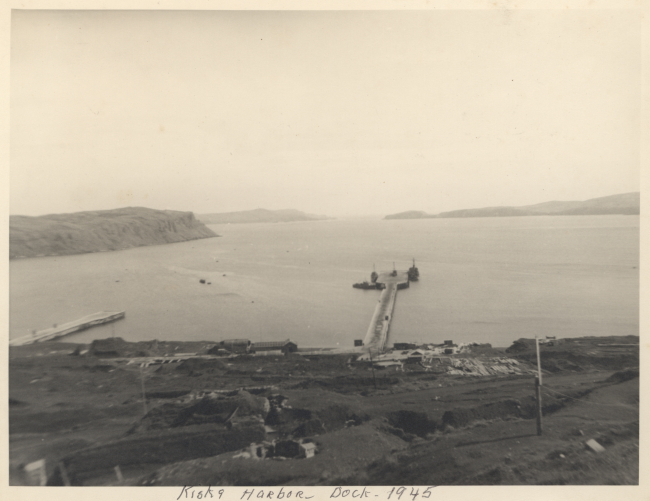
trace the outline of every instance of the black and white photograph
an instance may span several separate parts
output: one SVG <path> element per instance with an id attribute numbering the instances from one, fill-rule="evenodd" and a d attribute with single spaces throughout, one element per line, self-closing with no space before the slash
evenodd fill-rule
<path id="1" fill-rule="evenodd" d="M 640 411 L 641 306 L 641 194 L 645 132 L 642 100 L 648 88 L 642 3 L 605 2 L 569 8 L 506 1 L 439 8 L 404 2 L 381 8 L 322 8 L 226 7 L 80 8 L 25 7 L 14 1 L 9 14 L 9 96 L 7 388 L 8 484 L 17 495 L 37 487 L 168 487 L 158 499 L 340 499 L 358 497 L 389 501 L 455 499 L 466 486 L 597 486 L 607 499 L 641 499 Z"/>

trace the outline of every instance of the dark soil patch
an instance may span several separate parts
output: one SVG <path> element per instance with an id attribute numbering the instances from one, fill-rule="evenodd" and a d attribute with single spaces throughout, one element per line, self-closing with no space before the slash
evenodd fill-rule
<path id="1" fill-rule="evenodd" d="M 287 408 L 281 409 L 273 406 L 266 419 L 266 424 L 273 426 L 286 425 L 291 426 L 295 426 L 299 423 L 312 419 L 312 411 L 306 409 L 294 408 Z"/>
<path id="2" fill-rule="evenodd" d="M 196 358 L 190 358 L 182 362 L 176 367 L 176 371 L 182 373 L 193 376 L 196 375 L 220 373 L 226 370 L 226 367 L 222 361 L 217 359 L 212 360 Z"/>
<path id="3" fill-rule="evenodd" d="M 111 338 L 96 340 L 93 341 L 90 347 L 88 355 L 95 356 L 100 358 L 123 357 L 128 355 L 130 344 L 120 337 Z"/>
<path id="4" fill-rule="evenodd" d="M 206 397 L 195 403 L 184 404 L 172 403 L 167 403 L 153 409 L 147 413 L 138 424 L 131 429 L 129 433 L 141 432 L 147 430 L 156 430 L 211 423 L 224 423 L 228 420 L 254 415 L 259 416 L 262 423 L 269 412 L 269 404 L 267 398 L 254 396 L 244 391 L 240 391 L 231 396 Z"/>
<path id="5" fill-rule="evenodd" d="M 90 372 L 102 372 L 107 373 L 117 368 L 113 365 L 107 364 L 96 364 L 98 365 L 88 366 Z"/>
<path id="6" fill-rule="evenodd" d="M 367 484 L 367 485 L 450 485 L 463 476 L 467 470 L 466 466 L 461 467 L 456 460 L 453 450 L 448 447 L 437 447 L 435 452 L 428 448 L 416 448 L 408 454 L 401 455 L 396 458 L 388 457 L 372 463 L 366 471 L 367 478 L 350 479 L 349 485 Z M 408 487 L 404 494 L 409 494 Z"/>
<path id="7" fill-rule="evenodd" d="M 542 369 L 555 373 L 569 370 L 578 372 L 596 369 L 603 370 L 617 370 L 623 367 L 634 367 L 639 365 L 639 338 L 635 336 L 617 338 L 592 338 L 588 337 L 557 340 L 553 345 L 540 345 L 540 355 Z M 517 359 L 536 365 L 536 351 L 534 339 L 518 339 L 506 352 L 515 355 Z"/>
<path id="8" fill-rule="evenodd" d="M 229 429 L 224 427 L 202 426 L 137 435 L 107 444 L 78 451 L 61 459 L 72 485 L 83 485 L 89 479 L 111 471 L 118 464 L 123 469 L 132 465 L 139 466 L 143 464 L 163 464 L 204 457 L 212 456 L 246 447 L 251 443 L 265 440 L 265 432 L 263 426 L 259 424 Z M 48 480 L 48 485 L 63 485 L 63 480 L 58 466 Z"/>
<path id="9" fill-rule="evenodd" d="M 178 398 L 188 394 L 192 391 L 188 389 L 180 389 L 178 390 L 170 390 L 164 391 L 146 392 L 145 394 L 147 399 L 163 399 Z"/>
<path id="10" fill-rule="evenodd" d="M 438 424 L 434 421 L 429 419 L 428 415 L 424 412 L 420 412 L 404 410 L 390 413 L 387 416 L 390 425 L 394 427 L 402 430 L 407 433 L 413 434 L 424 438 L 428 433 L 434 433 L 438 427 Z"/>
<path id="11" fill-rule="evenodd" d="M 86 408 L 61 409 L 53 412 L 39 412 L 10 416 L 9 423 L 10 433 L 36 433 L 59 432 L 65 430 L 75 429 L 99 420 L 115 417 L 119 417 L 123 415 L 126 410 L 122 407 L 100 408 Z"/>
<path id="12" fill-rule="evenodd" d="M 325 428 L 329 431 L 331 431 L 342 428 L 350 423 L 359 424 L 370 419 L 368 415 L 359 416 L 353 412 L 352 412 L 350 408 L 344 405 L 332 405 L 320 410 L 316 413 L 319 419 L 323 421 Z"/>
<path id="13" fill-rule="evenodd" d="M 487 420 L 512 416 L 521 416 L 522 413 L 520 401 L 513 399 L 506 400 L 468 408 L 457 408 L 445 412 L 442 418 L 442 424 L 453 426 L 454 428 L 466 426 L 472 422 L 478 420 Z"/>
<path id="14" fill-rule="evenodd" d="M 291 435 L 296 438 L 308 437 L 322 434 L 327 432 L 326 431 L 324 424 L 320 419 L 310 419 L 300 425 L 292 431 Z"/>
<path id="15" fill-rule="evenodd" d="M 627 381 L 639 377 L 639 369 L 627 369 L 629 370 L 620 371 L 613 374 L 608 378 L 605 381 L 609 383 L 619 383 Z"/>
<path id="16" fill-rule="evenodd" d="M 376 385 L 377 389 L 387 389 L 391 386 L 399 384 L 401 382 L 399 378 L 393 377 L 380 377 L 375 379 L 371 377 L 351 377 L 341 376 L 341 377 L 322 379 L 311 379 L 305 380 L 289 388 L 295 389 L 306 389 L 319 388 L 346 394 L 374 390 Z"/>

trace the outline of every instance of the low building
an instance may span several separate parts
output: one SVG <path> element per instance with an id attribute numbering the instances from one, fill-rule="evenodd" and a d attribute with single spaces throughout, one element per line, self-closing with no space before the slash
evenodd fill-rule
<path id="1" fill-rule="evenodd" d="M 222 348 L 227 350 L 232 353 L 250 353 L 252 344 L 250 340 L 246 339 L 228 339 L 220 342 L 219 345 Z"/>
<path id="2" fill-rule="evenodd" d="M 253 353 L 262 352 L 275 351 L 279 351 L 283 354 L 293 353 L 297 351 L 297 344 L 288 339 L 283 341 L 257 342 L 253 344 L 251 350 Z"/>
<path id="3" fill-rule="evenodd" d="M 416 349 L 417 345 L 414 343 L 394 343 L 393 348 L 396 350 L 407 350 Z"/>
<path id="4" fill-rule="evenodd" d="M 414 351 L 409 353 L 407 359 L 406 358 L 406 363 L 410 364 L 422 362 L 423 358 L 423 353 L 417 350 Z"/>
<path id="5" fill-rule="evenodd" d="M 309 442 L 307 443 L 300 443 L 300 457 L 307 458 L 309 458 L 314 457 L 317 450 L 317 447 L 315 443 Z"/>

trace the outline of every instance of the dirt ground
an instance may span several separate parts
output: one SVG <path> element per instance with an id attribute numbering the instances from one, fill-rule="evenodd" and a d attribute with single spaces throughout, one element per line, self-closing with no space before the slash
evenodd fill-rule
<path id="1" fill-rule="evenodd" d="M 124 357 L 159 356 L 190 352 L 206 354 L 208 343 L 126 343 L 108 340 L 90 347 L 56 342 L 10 348 L 10 484 L 29 484 L 24 465 L 45 458 L 49 485 L 426 485 L 639 484 L 639 337 L 563 339 L 542 348 L 543 434 L 537 436 L 534 377 L 530 375 L 464 376 L 432 371 L 420 364 L 405 365 L 404 371 L 372 369 L 368 363 L 358 363 L 349 355 L 303 355 L 221 358 L 190 358 L 181 362 L 141 367 L 137 359 L 127 364 Z M 494 349 L 454 356 L 460 358 L 510 357 L 532 370 L 536 365 L 534 343 L 522 339 L 507 350 Z M 593 438 L 604 450 L 597 453 L 585 444 Z"/>

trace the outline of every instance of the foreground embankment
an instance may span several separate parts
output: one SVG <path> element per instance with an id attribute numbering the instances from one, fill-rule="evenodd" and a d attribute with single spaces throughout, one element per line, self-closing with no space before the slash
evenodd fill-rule
<path id="1" fill-rule="evenodd" d="M 26 216 L 10 216 L 10 258 L 21 258 L 66 255 L 116 250 L 142 246 L 180 242 L 217 236 L 190 212 L 164 211 L 138 207 L 129 207 L 115 210 L 81 212 L 69 214 L 57 214 L 34 217 Z"/>
<path id="2" fill-rule="evenodd" d="M 542 347 L 544 434 L 536 435 L 534 380 L 529 374 L 485 375 L 438 371 L 420 363 L 406 363 L 401 370 L 375 368 L 348 355 L 315 355 L 208 357 L 209 343 L 152 342 L 148 343 L 100 342 L 85 346 L 57 343 L 10 348 L 10 468 L 12 485 L 27 482 L 24 465 L 44 458 L 49 485 L 311 485 L 638 484 L 639 404 L 638 337 L 559 340 L 551 347 Z M 506 355 L 501 348 L 452 356 L 468 362 Z M 508 355 L 531 370 L 529 343 L 520 342 Z M 140 357 L 175 355 L 179 362 L 140 367 Z M 593 439 L 605 449 L 597 453 L 586 444 Z"/>

